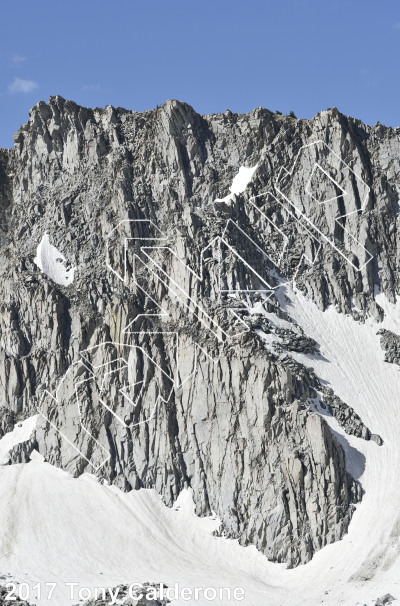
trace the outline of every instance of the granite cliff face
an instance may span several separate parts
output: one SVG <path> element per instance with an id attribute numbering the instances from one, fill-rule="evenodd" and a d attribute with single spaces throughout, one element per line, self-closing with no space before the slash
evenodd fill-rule
<path id="1" fill-rule="evenodd" d="M 48 461 L 78 475 L 87 470 L 125 490 L 154 487 L 171 506 L 184 486 L 192 486 L 198 515 L 216 512 L 222 520 L 220 533 L 257 546 L 269 559 L 294 565 L 310 560 L 315 551 L 345 535 L 356 503 L 363 497 L 360 485 L 347 472 L 344 451 L 320 412 L 323 408 L 336 418 L 345 431 L 368 440 L 373 432 L 353 410 L 292 356 L 296 350 L 318 356 L 317 346 L 280 306 L 282 287 L 286 279 L 324 310 L 330 305 L 362 322 L 369 313 L 379 319 L 383 313 L 373 297 L 377 286 L 393 302 L 399 292 L 399 131 L 379 125 L 370 128 L 331 109 L 308 121 L 279 116 L 260 108 L 246 115 L 227 113 L 202 117 L 184 103 L 169 101 L 157 110 L 140 113 L 112 107 L 90 110 L 56 96 L 33 107 L 30 120 L 15 136 L 15 149 L 0 151 L 0 424 L 2 435 L 20 419 L 40 411 L 43 415 L 32 440 L 12 454 L 17 463 L 36 446 Z M 229 196 L 230 187 L 241 166 L 256 168 L 246 189 Z M 61 256 L 41 250 L 42 272 L 38 267 L 38 246 L 45 234 Z M 267 347 L 271 334 L 280 336 L 279 348 Z M 74 280 L 66 287 L 61 280 L 74 268 Z M 282 173 L 282 169 L 301 166 L 300 173 Z M 324 182 L 329 165 L 332 179 Z"/>

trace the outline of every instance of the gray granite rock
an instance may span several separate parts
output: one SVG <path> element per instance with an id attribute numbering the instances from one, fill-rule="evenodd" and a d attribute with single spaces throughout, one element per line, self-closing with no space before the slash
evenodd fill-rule
<path id="1" fill-rule="evenodd" d="M 381 335 L 381 346 L 385 353 L 385 361 L 396 364 L 400 366 L 400 336 L 388 330 L 380 329 L 377 333 Z"/>
<path id="2" fill-rule="evenodd" d="M 386 594 L 380 598 L 375 602 L 375 606 L 388 606 L 396 599 L 390 594 Z"/>
<path id="3" fill-rule="evenodd" d="M 260 107 L 248 114 L 227 113 L 201 117 L 189 105 L 172 100 L 156 110 L 139 113 L 118 108 L 88 109 L 58 96 L 37 104 L 31 111 L 30 121 L 15 134 L 15 149 L 0 152 L 0 398 L 2 431 L 10 430 L 15 419 L 32 414 L 43 404 L 53 423 L 79 447 L 80 456 L 48 422 L 40 422 L 34 444 L 48 461 L 78 475 L 84 471 L 95 472 L 87 460 L 101 461 L 94 442 L 80 426 L 81 413 L 92 435 L 105 443 L 112 456 L 97 474 L 125 490 L 154 487 L 171 506 L 183 488 L 191 485 L 198 515 L 217 513 L 222 521 L 220 534 L 257 547 L 270 559 L 293 566 L 308 561 L 318 549 L 344 536 L 362 492 L 358 483 L 347 473 L 344 453 L 323 417 L 306 403 L 316 395 L 316 380 L 306 368 L 292 359 L 291 350 L 318 356 L 317 345 L 306 335 L 282 334 L 286 352 L 266 351 L 252 324 L 271 331 L 269 321 L 246 319 L 247 312 L 238 312 L 251 329 L 241 334 L 239 319 L 232 323 L 229 299 L 218 292 L 218 260 L 211 246 L 204 258 L 205 278 L 197 284 L 173 255 L 159 253 L 168 279 L 164 285 L 139 263 L 133 282 L 133 247 L 127 259 L 125 284 L 107 268 L 107 260 L 119 272 L 124 271 L 123 239 L 155 237 L 149 225 L 126 221 L 152 220 L 166 235 L 165 245 L 177 251 L 179 258 L 199 272 L 200 252 L 230 224 L 228 238 L 275 287 L 278 276 L 242 233 L 251 234 L 255 244 L 276 258 L 283 238 L 270 230 L 257 208 L 279 225 L 290 244 L 280 270 L 323 310 L 330 304 L 362 321 L 367 312 L 380 319 L 383 313 L 374 300 L 374 284 L 393 301 L 399 291 L 398 198 L 400 143 L 396 129 L 366 126 L 333 110 L 319 114 L 311 121 L 282 117 Z M 311 266 L 303 255 L 317 253 L 315 238 L 284 208 L 266 196 L 275 190 L 278 174 L 305 145 L 322 138 L 372 189 L 364 212 L 359 214 L 343 195 L 334 203 L 306 209 L 319 229 L 336 229 L 337 251 L 325 242 Z M 107 378 L 112 413 L 101 405 L 101 391 L 90 383 L 95 367 L 117 364 L 120 357 L 130 358 L 136 374 L 147 378 L 139 404 L 128 410 L 118 392 L 129 379 L 126 369 Z M 37 246 L 46 232 L 52 245 L 75 267 L 75 279 L 69 287 L 54 283 L 34 262 Z M 194 292 L 205 316 L 206 312 L 233 335 L 229 345 L 221 345 L 196 317 L 173 300 L 172 276 Z M 237 307 L 254 304 L 250 290 L 261 287 L 261 281 L 231 253 L 225 251 L 223 281 L 228 290 L 246 284 L 246 291 Z M 370 431 L 356 414 L 332 394 L 329 405 L 348 431 L 365 438 Z M 350 212 L 346 225 L 374 259 L 359 271 L 353 267 L 363 259 L 344 260 L 351 243 L 336 219 Z M 179 333 L 181 379 L 194 375 L 167 398 L 169 377 L 176 371 L 174 343 L 170 334 L 145 336 L 132 333 L 145 330 Z M 240 165 L 257 166 L 247 191 L 224 201 Z M 165 320 L 142 316 L 154 306 L 150 297 L 162 304 L 170 316 Z M 85 378 L 82 411 L 78 414 L 73 386 Z M 82 364 L 81 351 L 98 347 L 91 368 Z M 194 367 L 193 342 L 197 343 L 215 359 L 214 363 L 202 353 Z M 147 423 L 157 394 L 166 399 Z M 108 240 L 113 246 L 106 252 L 107 237 L 121 221 L 127 222 Z M 61 406 L 46 398 L 45 391 L 57 393 Z M 15 462 L 22 461 L 26 446 L 15 454 Z M 135 320 L 135 330 L 129 335 L 123 330 Z M 357 188 L 351 179 L 345 186 L 354 193 Z M 290 196 L 299 194 L 291 183 Z M 117 345 L 98 348 L 107 341 Z M 260 196 L 251 205 L 250 195 Z"/>

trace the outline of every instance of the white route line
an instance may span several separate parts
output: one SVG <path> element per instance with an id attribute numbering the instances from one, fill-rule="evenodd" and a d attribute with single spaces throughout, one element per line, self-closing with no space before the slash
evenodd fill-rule
<path id="1" fill-rule="evenodd" d="M 136 219 L 132 220 L 128 219 L 124 219 L 119 222 L 106 237 L 106 266 L 122 281 L 126 284 L 127 268 L 127 250 L 129 241 L 136 241 L 140 240 L 149 241 L 165 241 L 169 238 L 154 224 L 154 222 L 148 219 Z M 124 237 L 123 244 L 124 251 L 123 256 L 124 277 L 121 276 L 111 265 L 108 261 L 109 255 L 109 245 L 111 236 L 115 231 L 118 235 L 118 230 L 122 224 L 127 224 L 130 223 L 146 223 L 152 226 L 160 234 L 159 237 Z"/>
<path id="2" fill-rule="evenodd" d="M 280 286 L 271 286 L 265 279 L 261 277 L 257 271 L 237 252 L 233 246 L 228 243 L 224 237 L 228 228 L 229 223 L 232 223 L 242 234 L 246 238 L 251 242 L 264 257 L 266 257 L 276 266 L 275 262 L 269 257 L 267 253 L 256 244 L 241 227 L 231 219 L 228 220 L 222 235 L 219 239 L 221 244 L 222 243 L 234 253 L 245 265 L 248 268 L 257 276 L 259 280 L 267 286 L 267 290 L 273 291 Z M 227 293 L 244 292 L 248 292 L 252 293 L 261 291 L 263 289 L 256 289 L 252 290 L 246 289 L 222 289 L 221 284 L 221 272 L 222 260 L 219 264 L 219 292 Z"/>
<path id="3" fill-rule="evenodd" d="M 78 454 L 84 458 L 97 472 L 111 457 L 111 453 L 104 448 L 101 443 L 96 440 L 86 429 L 85 427 L 81 425 L 82 429 L 93 439 L 97 446 L 107 454 L 107 457 L 97 466 L 83 454 L 79 448 L 69 439 L 67 435 L 56 426 L 44 412 L 41 408 L 43 405 L 44 400 L 48 395 L 56 404 L 58 408 L 61 405 L 58 397 L 59 392 L 69 373 L 80 362 L 75 361 L 70 366 L 58 385 L 55 397 L 48 390 L 44 390 L 39 405 L 36 407 L 38 412 L 58 433 L 67 443 L 71 445 Z"/>
<path id="4" fill-rule="evenodd" d="M 360 177 L 321 139 L 301 147 L 290 171 L 282 167 L 278 175 L 276 189 L 285 201 L 325 240 L 359 272 L 373 257 L 338 220 L 363 211 L 367 202 L 370 189 Z M 336 218 L 336 222 L 357 245 L 361 247 L 370 258 L 361 268 L 355 266 L 335 244 L 332 240 L 321 231 L 292 200 L 284 194 L 279 185 L 284 176 L 293 177 L 296 165 L 299 161 L 302 150 L 320 144 L 324 145 L 367 189 L 361 208 Z M 252 202 L 262 196 L 271 195 L 309 234 L 311 238 L 320 244 L 313 261 L 303 253 L 296 271 L 296 276 L 303 258 L 313 264 L 322 244 L 306 226 L 277 198 L 271 192 L 250 198 L 249 202 L 253 207 L 281 236 L 285 242 L 277 263 L 262 249 L 248 235 L 237 223 L 229 219 L 221 236 L 215 238 L 200 252 L 200 274 L 195 273 L 187 264 L 182 262 L 171 248 L 163 246 L 143 246 L 139 248 L 150 263 L 162 274 L 163 278 L 151 267 L 142 261 L 138 255 L 134 254 L 134 271 L 137 260 L 163 284 L 220 340 L 219 335 L 205 322 L 204 317 L 225 336 L 230 337 L 182 287 L 166 273 L 163 269 L 146 251 L 155 250 L 168 250 L 196 280 L 203 282 L 204 254 L 215 243 L 218 247 L 218 287 L 220 293 L 256 292 L 267 292 L 263 289 L 252 290 L 244 289 L 221 289 L 222 256 L 221 243 L 225 246 L 267 286 L 267 291 L 275 291 L 280 285 L 273 287 L 250 265 L 226 239 L 226 233 L 230 222 L 246 237 L 258 251 L 279 269 L 288 243 L 288 238 L 280 228 Z M 199 350 L 212 362 L 217 363 L 203 348 L 194 342 L 194 370 L 179 384 L 179 337 L 177 332 L 132 332 L 128 330 L 139 317 L 164 317 L 169 315 L 135 279 L 136 286 L 162 311 L 158 314 L 146 313 L 139 314 L 123 329 L 123 334 L 174 336 L 176 340 L 175 348 L 176 380 L 169 376 L 144 350 L 141 346 L 125 343 L 105 342 L 80 352 L 82 360 L 71 365 L 58 385 L 55 398 L 49 391 L 45 390 L 41 399 L 41 406 L 47 395 L 59 406 L 59 392 L 69 372 L 78 363 L 82 364 L 91 375 L 88 379 L 77 381 L 74 385 L 81 427 L 98 446 L 108 455 L 100 465 L 94 465 L 66 435 L 44 414 L 39 405 L 37 409 L 40 414 L 96 471 L 111 459 L 111 454 L 99 443 L 83 424 L 78 389 L 81 385 L 97 379 L 94 371 L 121 362 L 121 366 L 107 372 L 103 376 L 99 393 L 105 388 L 106 377 L 129 366 L 128 362 L 122 357 L 95 366 L 87 356 L 93 350 L 109 345 L 118 349 L 128 347 L 138 349 L 173 385 L 166 400 L 159 393 L 149 418 L 134 424 L 130 428 L 140 425 L 152 419 L 160 402 L 168 403 L 175 388 L 179 388 L 195 375 L 197 368 Z M 106 237 L 106 266 L 122 281 L 126 284 L 127 274 L 127 254 L 129 241 L 167 241 L 165 234 L 149 219 L 126 219 L 119 222 Z M 119 230 L 121 226 L 130 223 L 146 223 L 158 232 L 156 237 L 123 237 L 123 276 L 112 267 L 109 259 L 111 238 L 114 233 L 121 237 Z M 317 167 L 342 191 L 343 196 L 348 194 L 317 161 L 313 167 L 304 192 L 319 204 L 327 203 L 338 198 L 338 196 L 322 202 L 316 199 L 310 191 L 311 181 Z M 134 407 L 141 399 L 144 388 L 143 381 L 133 383 L 133 387 L 143 384 L 134 403 L 127 393 L 128 385 L 123 385 L 118 391 Z M 106 402 L 99 397 L 99 401 L 124 427 L 128 426 L 111 408 Z M 244 321 L 235 312 L 233 308 L 228 310 L 249 330 Z M 193 310 L 187 300 L 196 308 Z M 177 291 L 172 290 L 171 282 Z"/>
<path id="5" fill-rule="evenodd" d="M 349 195 L 333 178 L 318 162 L 315 162 L 313 168 L 306 186 L 305 191 L 319 204 L 326 204 L 334 200 L 338 199 L 338 197 Z M 339 196 L 335 196 L 327 200 L 323 201 L 318 200 L 310 191 L 311 181 L 317 168 L 321 170 L 342 192 Z"/>
<path id="6" fill-rule="evenodd" d="M 341 159 L 339 155 L 322 140 L 317 140 L 301 147 L 293 163 L 291 170 L 287 170 L 284 166 L 280 168 L 275 186 L 278 192 L 288 203 L 292 205 L 295 209 L 307 223 L 351 265 L 356 271 L 360 271 L 371 261 L 373 257 L 349 231 L 340 224 L 339 220 L 357 213 L 358 215 L 364 210 L 368 200 L 370 191 L 370 187 Z M 346 214 L 340 216 L 335 219 L 336 223 L 359 248 L 363 250 L 368 258 L 364 264 L 358 267 L 340 250 L 331 237 L 323 233 L 303 211 L 299 206 L 284 193 L 281 188 L 280 182 L 283 182 L 285 176 L 292 177 L 296 174 L 295 171 L 296 165 L 300 163 L 300 157 L 303 150 L 319 145 L 325 146 L 339 161 L 341 167 L 342 165 L 349 170 L 356 179 L 365 189 L 365 193 L 361 204 L 361 208 Z M 323 169 L 322 169 L 329 179 L 343 191 L 346 191 Z M 315 165 L 322 167 L 315 161 L 312 170 L 315 170 Z M 304 193 L 311 196 L 311 198 L 315 200 L 314 196 L 305 191 Z M 307 185 L 311 182 L 309 179 Z M 319 205 L 322 202 L 318 201 Z"/>
<path id="7" fill-rule="evenodd" d="M 302 254 L 292 279 L 295 283 L 301 266 L 302 260 L 305 259 L 310 265 L 312 267 L 316 261 L 322 248 L 322 244 L 321 243 L 310 230 L 307 226 L 302 223 L 290 209 L 285 206 L 282 201 L 271 192 L 267 192 L 265 193 L 259 194 L 249 199 L 249 203 L 279 232 L 286 241 L 281 254 L 279 261 L 278 269 L 282 269 L 281 265 L 284 257 L 284 253 L 288 245 L 288 238 L 273 221 L 258 208 L 253 201 L 265 196 L 269 196 L 273 198 L 275 202 L 279 204 L 285 213 L 289 214 L 308 234 L 311 239 L 316 243 L 316 252 L 313 259 L 308 256 L 305 251 Z M 285 277 L 280 285 L 282 286 L 288 282 L 288 281 Z"/>
<path id="8" fill-rule="evenodd" d="M 236 227 L 260 252 L 265 257 L 273 262 L 265 251 L 260 248 L 237 223 L 229 219 L 221 236 L 217 236 L 200 251 L 200 269 L 198 273 L 180 259 L 174 250 L 167 246 L 141 246 L 140 250 L 146 259 L 146 263 L 135 252 L 133 256 L 134 270 L 134 276 L 136 272 L 137 264 L 140 263 L 159 281 L 220 341 L 230 338 L 230 334 L 223 329 L 217 321 L 208 314 L 200 303 L 163 269 L 159 263 L 149 255 L 148 251 L 160 250 L 169 252 L 184 268 L 186 272 L 200 282 L 204 281 L 204 254 L 214 245 L 218 246 L 217 256 L 218 266 L 218 288 L 220 293 L 226 293 L 245 292 L 249 293 L 273 291 L 280 286 L 273 286 L 255 270 L 233 246 L 229 243 L 224 235 L 230 223 Z M 266 287 L 257 289 L 221 289 L 222 259 L 221 244 L 229 249 Z M 110 263 L 106 264 L 119 279 L 126 283 L 127 275 L 127 267 L 126 258 L 128 250 L 128 244 L 130 240 L 142 240 L 146 241 L 163 240 L 167 239 L 159 228 L 158 232 L 162 237 L 131 238 L 123 237 L 123 258 L 124 278 L 112 268 Z M 157 227 L 151 220 L 136 220 L 121 220 L 107 237 L 107 247 L 110 242 L 110 236 L 123 224 L 147 221 L 150 226 Z M 247 325 L 235 311 L 228 307 L 227 312 L 244 327 L 242 332 L 247 332 L 249 329 Z M 138 280 L 134 279 L 136 284 L 162 312 L 162 316 L 167 314 L 146 289 L 139 285 Z M 161 315 L 147 313 L 136 316 L 125 329 L 128 335 L 128 329 L 140 316 L 155 317 Z"/>
<path id="9" fill-rule="evenodd" d="M 48 390 L 44 390 L 40 403 L 37 407 L 38 412 L 81 457 L 97 471 L 110 460 L 111 454 L 93 435 L 85 426 L 81 408 L 82 404 L 78 389 L 83 385 L 97 381 L 95 370 L 105 369 L 116 362 L 123 363 L 118 367 L 106 372 L 102 378 L 99 391 L 101 393 L 105 386 L 106 377 L 116 372 L 129 368 L 129 362 L 124 358 L 120 357 L 105 363 L 94 365 L 88 356 L 92 351 L 112 345 L 117 350 L 121 347 L 125 347 L 138 349 L 146 357 L 150 363 L 158 368 L 162 374 L 172 385 L 167 398 L 159 394 L 149 416 L 142 421 L 128 425 L 102 398 L 98 398 L 99 403 L 115 417 L 120 424 L 126 428 L 132 428 L 148 422 L 152 420 L 160 403 L 167 404 L 170 400 L 174 390 L 179 388 L 197 373 L 198 357 L 200 350 L 213 364 L 218 363 L 208 353 L 208 352 L 196 343 L 194 343 L 194 367 L 191 373 L 181 383 L 179 377 L 179 336 L 177 332 L 146 332 L 129 333 L 139 335 L 161 335 L 174 337 L 176 342 L 174 346 L 175 354 L 175 379 L 165 372 L 157 362 L 147 354 L 141 346 L 109 341 L 104 342 L 81 351 L 80 353 L 82 360 L 76 361 L 71 365 L 58 385 L 55 397 Z M 96 466 L 52 420 L 42 411 L 44 400 L 48 395 L 58 408 L 62 405 L 60 395 L 61 388 L 72 368 L 76 367 L 80 363 L 92 376 L 73 382 L 80 427 L 107 456 Z M 137 381 L 133 387 L 142 383 L 142 387 L 134 403 L 126 392 L 128 385 L 124 384 L 118 391 L 135 408 L 143 395 L 144 387 L 144 381 Z"/>
<path id="10" fill-rule="evenodd" d="M 156 261 L 149 256 L 145 249 L 150 250 L 157 248 L 162 248 L 172 253 L 185 268 L 189 270 L 198 279 L 198 275 L 190 267 L 183 263 L 169 247 L 142 247 L 142 252 L 147 258 L 157 269 L 162 275 L 160 276 L 153 268 L 146 264 L 136 255 L 134 255 L 138 261 L 142 263 L 147 270 L 169 290 L 199 321 L 205 325 L 208 330 L 222 343 L 225 339 L 229 339 L 230 335 L 205 311 L 203 307 L 186 292 L 176 281 L 171 278 Z M 237 316 L 245 328 L 245 332 L 249 330 L 248 326 Z M 194 306 L 193 310 L 190 304 Z M 170 286 L 172 282 L 173 287 Z"/>
<path id="11" fill-rule="evenodd" d="M 140 314 L 137 314 L 134 318 L 123 330 L 123 334 L 131 334 L 129 330 L 128 330 L 131 326 L 134 323 L 140 318 L 152 317 L 156 317 L 160 318 L 169 316 L 168 312 L 162 308 L 148 292 L 143 288 L 139 284 L 135 279 L 135 284 L 139 290 L 140 290 L 155 304 L 156 308 L 160 310 L 160 313 L 151 313 L 152 310 L 149 310 Z M 136 332 L 138 331 L 133 331 Z"/>

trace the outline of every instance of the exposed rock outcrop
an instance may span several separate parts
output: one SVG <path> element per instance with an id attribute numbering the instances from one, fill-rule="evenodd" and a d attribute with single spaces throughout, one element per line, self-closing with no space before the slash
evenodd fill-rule
<path id="1" fill-rule="evenodd" d="M 385 361 L 399 365 L 400 365 L 400 336 L 388 330 L 382 329 L 377 332 L 381 335 L 381 346 L 385 353 Z"/>
<path id="2" fill-rule="evenodd" d="M 280 279 L 292 280 L 323 309 L 331 304 L 361 320 L 367 312 L 379 318 L 383 313 L 374 300 L 374 283 L 393 301 L 399 290 L 398 204 L 399 146 L 398 131 L 380 126 L 372 128 L 332 110 L 307 121 L 282 117 L 260 108 L 246 115 L 231 114 L 200 116 L 187 104 L 171 100 L 157 110 L 140 113 L 112 107 L 92 110 L 55 96 L 48 103 L 40 102 L 32 109 L 30 121 L 15 135 L 15 149 L 0 154 L 0 274 L 2 294 L 0 306 L 0 398 L 2 431 L 39 408 L 47 416 L 37 429 L 35 445 L 47 460 L 76 474 L 92 470 L 125 490 L 154 486 L 170 506 L 184 486 L 191 485 L 199 516 L 216 510 L 222 521 L 221 533 L 255 545 L 270 558 L 293 566 L 309 560 L 316 550 L 344 536 L 362 490 L 347 473 L 344 452 L 323 418 L 306 404 L 316 395 L 314 378 L 289 356 L 291 351 L 315 354 L 317 345 L 305 335 L 292 334 L 291 328 L 278 331 L 288 354 L 279 356 L 266 350 L 240 307 L 251 308 L 254 290 L 279 288 Z M 309 142 L 321 140 L 372 189 L 364 209 L 354 177 L 343 177 L 352 202 L 335 189 L 335 203 L 305 206 L 317 231 L 300 222 L 290 206 L 277 201 L 277 176 Z M 75 268 L 74 281 L 66 287 L 55 283 L 33 263 L 37 248 L 46 232 L 53 247 Z M 329 407 L 351 433 L 364 438 L 369 431 L 350 407 L 345 410 L 334 394 L 329 394 Z M 240 165 L 257 168 L 246 191 L 224 201 Z M 317 235 L 333 228 L 336 248 Z M 286 196 L 296 195 L 296 182 L 281 185 Z M 148 242 L 171 249 L 146 251 Z M 167 315 L 165 319 L 154 316 L 159 304 Z M 349 235 L 357 239 L 358 258 Z M 13 460 L 23 460 L 23 446 Z M 245 290 L 234 299 L 225 294 Z M 187 263 L 199 276 L 184 270 Z M 306 157 L 304 168 L 316 158 Z M 176 288 L 184 293 L 177 302 Z M 268 330 L 268 320 L 258 324 Z M 98 368 L 108 369 L 100 378 Z M 317 183 L 315 196 L 322 195 Z"/>
<path id="3" fill-rule="evenodd" d="M 35 606 L 35 604 L 22 600 L 13 592 L 11 593 L 11 597 L 7 597 L 10 595 L 10 591 L 11 587 L 1 586 L 0 584 L 0 606 L 8 606 L 10 603 L 15 604 L 18 606 Z"/>

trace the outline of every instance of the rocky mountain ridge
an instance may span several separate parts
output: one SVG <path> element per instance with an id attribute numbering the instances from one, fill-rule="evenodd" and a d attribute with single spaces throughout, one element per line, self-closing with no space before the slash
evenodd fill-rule
<path id="1" fill-rule="evenodd" d="M 253 544 L 272 560 L 295 565 L 308 561 L 315 551 L 345 535 L 356 503 L 362 498 L 362 486 L 347 472 L 344 451 L 314 403 L 319 400 L 348 432 L 368 440 L 373 433 L 350 407 L 320 385 L 319 378 L 291 357 L 291 350 L 318 356 L 318 349 L 280 307 L 278 293 L 287 279 L 323 309 L 331 305 L 362 323 L 370 314 L 379 320 L 384 313 L 374 299 L 377 288 L 393 302 L 399 294 L 399 129 L 366 126 L 331 109 L 308 121 L 279 116 L 259 107 L 249 114 L 198 115 L 190 106 L 174 100 L 155 110 L 140 113 L 114 108 L 88 110 L 58 96 L 34 106 L 29 122 L 15 135 L 15 149 L 0 152 L 0 396 L 2 433 L 10 430 L 18 419 L 40 411 L 45 414 L 28 448 L 18 447 L 13 456 L 17 463 L 35 447 L 52 463 L 78 475 L 87 470 L 125 490 L 154 487 L 171 506 L 184 486 L 192 486 L 198 515 L 216 512 L 222 520 L 220 534 Z M 44 234 L 76 270 L 73 284 L 63 287 L 38 269 L 34 259 Z M 230 187 L 241 166 L 256 168 L 246 189 L 229 197 Z M 283 167 L 295 166 L 297 157 L 303 170 L 290 184 L 278 179 Z M 266 346 L 265 335 L 274 333 L 281 340 L 278 349 Z M 334 172 L 334 182 L 323 183 L 328 164 Z M 166 316 L 156 318 L 153 308 L 161 306 Z M 317 163 L 321 171 L 315 184 L 313 165 Z M 329 202 L 321 202 L 326 187 Z M 99 379 L 97 368 L 108 369 Z M 111 457 L 103 464 L 105 450 Z"/>

